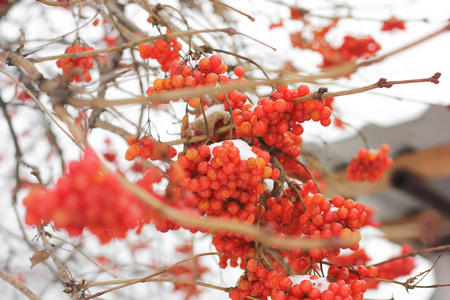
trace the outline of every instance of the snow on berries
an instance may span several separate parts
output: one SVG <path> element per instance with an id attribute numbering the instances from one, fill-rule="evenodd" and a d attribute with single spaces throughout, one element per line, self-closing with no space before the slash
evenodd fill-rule
<path id="1" fill-rule="evenodd" d="M 93 59 L 94 55 L 90 55 L 88 56 L 73 58 L 59 59 L 56 63 L 58 68 L 62 68 L 64 77 L 69 78 L 70 82 L 90 82 L 92 79 L 90 74 L 88 70 L 94 66 L 94 61 Z M 73 53 L 94 50 L 92 47 L 83 47 L 79 45 L 75 44 L 65 49 L 65 53 Z"/>
<path id="2" fill-rule="evenodd" d="M 269 153 L 257 147 L 252 148 L 242 140 L 229 140 L 207 146 L 202 144 L 198 149 L 194 148 L 188 149 L 185 154 L 179 155 L 178 162 L 188 173 L 181 183 L 183 187 L 197 194 L 199 198 L 199 209 L 206 214 L 230 218 L 237 218 L 246 223 L 251 224 L 255 221 L 256 214 L 253 209 L 259 198 L 266 190 L 262 180 L 269 178 L 276 179 L 280 174 L 272 170 Z M 252 207 L 246 206 L 248 202 Z"/>
<path id="3" fill-rule="evenodd" d="M 382 178 L 386 170 L 392 167 L 393 163 L 392 159 L 388 156 L 390 148 L 387 144 L 383 144 L 378 151 L 373 150 L 369 150 L 365 148 L 360 149 L 357 156 L 351 160 L 350 165 L 346 169 L 347 175 L 349 180 L 358 181 L 376 181 Z"/>
<path id="4" fill-rule="evenodd" d="M 66 173 L 61 177 L 53 188 L 33 188 L 25 199 L 23 203 L 26 208 L 25 222 L 29 225 L 39 225 L 51 222 L 57 229 L 64 229 L 72 236 L 79 236 L 86 229 L 98 237 L 101 243 L 106 243 L 115 238 L 124 239 L 129 231 L 136 228 L 141 221 L 142 214 L 146 210 L 146 206 L 128 190 L 124 189 L 114 174 L 102 171 L 100 161 L 92 149 L 87 149 L 81 161 L 72 161 L 69 165 Z"/>

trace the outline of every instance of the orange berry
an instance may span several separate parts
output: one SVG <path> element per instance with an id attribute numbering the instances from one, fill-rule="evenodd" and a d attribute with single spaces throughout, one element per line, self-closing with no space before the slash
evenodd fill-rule
<path id="1" fill-rule="evenodd" d="M 127 140 L 128 145 L 130 146 L 135 143 L 137 138 L 134 136 L 130 136 Z"/>
<path id="2" fill-rule="evenodd" d="M 200 106 L 200 98 L 198 97 L 195 97 L 188 99 L 188 102 L 191 107 L 196 108 Z"/>
<path id="3" fill-rule="evenodd" d="M 163 79 L 159 78 L 156 78 L 153 83 L 153 87 L 154 87 L 156 91 L 164 90 L 164 86 Z"/>
<path id="4" fill-rule="evenodd" d="M 193 148 L 191 148 L 187 150 L 185 155 L 186 159 L 191 160 L 189 161 L 193 161 L 198 157 L 198 153 L 197 149 Z"/>
<path id="5" fill-rule="evenodd" d="M 199 62 L 199 70 L 201 71 L 205 70 L 209 71 L 211 67 L 210 62 L 211 61 L 207 58 L 202 58 Z"/>
<path id="6" fill-rule="evenodd" d="M 175 75 L 174 77 L 173 75 L 172 82 L 173 86 L 178 88 L 183 87 L 183 86 L 185 83 L 185 78 L 183 76 L 179 75 Z"/>
<path id="7" fill-rule="evenodd" d="M 189 87 L 191 87 L 195 85 L 196 83 L 196 81 L 194 77 L 189 75 L 184 78 L 184 84 Z"/>

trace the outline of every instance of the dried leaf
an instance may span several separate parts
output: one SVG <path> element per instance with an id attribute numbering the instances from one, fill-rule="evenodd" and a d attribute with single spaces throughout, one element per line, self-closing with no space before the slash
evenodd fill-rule
<path id="1" fill-rule="evenodd" d="M 186 114 L 183 118 L 181 122 L 182 125 L 181 130 L 181 138 L 189 138 L 191 135 L 190 127 L 189 126 L 188 115 Z"/>
<path id="2" fill-rule="evenodd" d="M 190 124 L 192 128 L 203 133 L 203 134 L 207 134 L 206 125 L 207 123 L 209 135 L 212 135 L 214 131 L 216 125 L 219 121 L 223 121 L 223 125 L 226 125 L 230 123 L 231 119 L 230 112 L 219 111 L 211 114 L 206 117 L 206 121 L 202 118 L 195 121 Z"/>
<path id="3" fill-rule="evenodd" d="M 29 268 L 33 268 L 36 265 L 40 263 L 45 261 L 51 255 L 45 250 L 41 250 L 36 252 L 35 252 L 33 256 L 30 259 L 31 263 L 31 267 Z"/>
<path id="4" fill-rule="evenodd" d="M 215 3 L 213 3 L 213 7 L 214 13 L 215 14 L 221 17 L 222 17 L 225 22 L 229 22 L 230 20 L 227 10 L 228 10 L 225 6 Z"/>

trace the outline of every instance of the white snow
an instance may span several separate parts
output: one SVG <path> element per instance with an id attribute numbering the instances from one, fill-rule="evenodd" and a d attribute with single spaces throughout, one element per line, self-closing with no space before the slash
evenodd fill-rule
<path id="1" fill-rule="evenodd" d="M 234 140 L 229 140 L 235 144 L 233 145 L 239 149 L 240 155 L 241 160 L 247 160 L 250 158 L 257 158 L 257 156 L 252 150 L 251 146 L 246 143 L 245 141 L 238 139 Z M 220 146 L 224 143 L 222 142 L 217 142 L 219 143 L 215 143 L 208 146 L 210 148 L 212 157 L 211 158 L 212 160 L 213 156 L 212 152 L 215 147 Z"/>
<path id="2" fill-rule="evenodd" d="M 299 284 L 304 280 L 310 280 L 313 285 L 313 287 L 318 289 L 321 292 L 327 290 L 330 283 L 328 282 L 326 278 L 322 277 L 320 277 L 316 279 L 310 279 L 311 275 L 295 275 L 293 276 L 289 276 L 293 284 Z"/>

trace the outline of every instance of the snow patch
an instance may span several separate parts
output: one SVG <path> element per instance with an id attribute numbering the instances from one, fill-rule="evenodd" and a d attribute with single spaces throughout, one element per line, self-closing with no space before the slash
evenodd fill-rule
<path id="1" fill-rule="evenodd" d="M 311 275 L 295 275 L 293 276 L 289 276 L 293 284 L 299 284 L 304 280 L 308 280 L 312 283 L 314 288 L 318 289 L 321 292 L 327 290 L 330 283 L 328 282 L 326 278 L 322 277 L 320 277 L 316 279 L 310 279 Z"/>
<path id="2" fill-rule="evenodd" d="M 257 158 L 257 156 L 252 150 L 251 146 L 242 140 L 238 139 L 234 140 L 229 140 L 235 144 L 233 145 L 239 149 L 240 157 L 241 160 L 247 160 L 250 158 Z M 211 159 L 214 157 L 212 153 L 214 148 L 223 144 L 223 142 L 217 142 L 219 143 L 215 143 L 208 146 L 210 148 L 212 156 Z"/>

